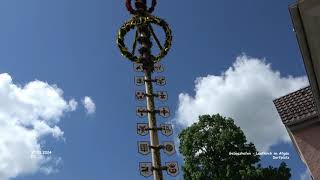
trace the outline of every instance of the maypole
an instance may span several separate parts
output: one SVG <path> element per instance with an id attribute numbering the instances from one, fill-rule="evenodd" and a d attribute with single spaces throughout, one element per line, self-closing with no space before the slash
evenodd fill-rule
<path id="1" fill-rule="evenodd" d="M 163 66 L 159 63 L 167 54 L 171 46 L 172 39 L 171 30 L 168 25 L 164 20 L 150 14 L 154 11 L 157 4 L 157 0 L 152 0 L 151 7 L 148 9 L 146 0 L 135 0 L 135 10 L 131 4 L 131 0 L 126 0 L 126 6 L 132 17 L 130 20 L 125 23 L 120 29 L 117 38 L 117 44 L 123 56 L 133 62 L 135 71 L 144 73 L 144 76 L 135 76 L 135 84 L 138 86 L 145 86 L 145 91 L 136 91 L 135 95 L 137 100 L 142 101 L 146 101 L 146 107 L 137 107 L 136 111 L 137 117 L 148 117 L 148 123 L 137 123 L 137 133 L 142 136 L 150 135 L 150 141 L 138 141 L 138 152 L 143 155 L 147 155 L 151 153 L 152 162 L 140 162 L 139 166 L 140 174 L 146 177 L 153 175 L 154 180 L 163 180 L 163 171 L 167 171 L 168 174 L 172 176 L 176 176 L 179 170 L 177 162 L 168 162 L 163 165 L 161 159 L 161 151 L 168 155 L 171 155 L 175 153 L 174 143 L 171 141 L 167 141 L 160 143 L 158 131 L 165 136 L 170 136 L 173 132 L 172 125 L 168 124 L 169 123 L 158 124 L 156 116 L 157 114 L 162 117 L 165 118 L 169 117 L 170 111 L 168 107 L 160 107 L 156 108 L 155 103 L 155 98 L 160 101 L 166 101 L 169 95 L 164 91 L 154 92 L 153 85 L 163 86 L 167 83 L 165 77 L 160 76 L 156 77 L 152 77 L 154 72 L 161 73 L 163 70 Z M 125 44 L 124 38 L 130 30 L 135 30 L 135 37 L 132 48 L 130 52 Z M 154 25 L 159 26 L 165 33 L 165 40 L 163 46 L 161 43 L 153 29 Z M 160 53 L 156 55 L 152 55 L 151 49 L 152 47 L 152 38 L 160 50 Z M 134 55 L 138 44 L 139 48 L 139 55 Z"/>

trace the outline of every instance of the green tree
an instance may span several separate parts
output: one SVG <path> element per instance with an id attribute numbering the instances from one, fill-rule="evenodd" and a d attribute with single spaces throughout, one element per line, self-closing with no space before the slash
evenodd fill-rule
<path id="1" fill-rule="evenodd" d="M 267 180 L 286 180 L 291 177 L 290 170 L 284 162 L 277 168 L 270 167 L 266 168 L 262 168 L 260 164 L 256 164 L 260 161 L 259 155 L 255 155 L 257 151 L 253 143 L 248 143 L 244 134 L 240 127 L 236 126 L 232 118 L 225 118 L 219 115 L 212 115 L 214 116 L 204 115 L 199 117 L 199 122 L 195 123 L 191 126 L 183 130 L 179 135 L 180 143 L 179 151 L 184 157 L 185 164 L 183 168 L 185 180 Z M 232 155 L 229 153 L 236 153 L 242 152 L 248 155 Z"/>

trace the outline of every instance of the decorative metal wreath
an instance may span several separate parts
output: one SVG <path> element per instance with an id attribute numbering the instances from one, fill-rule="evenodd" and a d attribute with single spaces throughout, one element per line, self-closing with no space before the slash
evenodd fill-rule
<path id="1" fill-rule="evenodd" d="M 117 39 L 117 43 L 120 50 L 123 56 L 134 62 L 138 63 L 142 63 L 140 58 L 134 55 L 134 51 L 130 53 L 124 42 L 125 37 L 128 32 L 133 29 L 140 25 L 147 25 L 150 29 L 150 30 L 154 37 L 157 42 L 160 49 L 160 53 L 156 56 L 152 56 L 152 61 L 155 63 L 160 62 L 162 58 L 166 56 L 171 47 L 172 43 L 172 32 L 168 25 L 164 20 L 157 17 L 150 15 L 146 15 L 148 16 L 135 16 L 130 20 L 124 23 L 124 24 L 120 29 L 118 33 Z M 166 38 L 163 49 L 153 31 L 151 24 L 154 24 L 159 26 L 164 30 Z"/>

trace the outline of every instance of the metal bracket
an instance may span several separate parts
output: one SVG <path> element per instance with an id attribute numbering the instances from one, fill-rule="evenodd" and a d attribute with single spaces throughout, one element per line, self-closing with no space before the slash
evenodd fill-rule
<path id="1" fill-rule="evenodd" d="M 147 130 L 160 131 L 164 129 L 160 127 L 155 127 L 157 128 L 147 128 Z"/>
<path id="2" fill-rule="evenodd" d="M 157 97 L 155 95 L 157 94 L 149 94 L 145 93 L 145 96 L 150 97 Z"/>
<path id="3" fill-rule="evenodd" d="M 163 145 L 153 146 L 150 145 L 149 147 L 152 149 L 159 150 L 164 148 L 164 146 Z"/>
<path id="4" fill-rule="evenodd" d="M 147 110 L 143 110 L 138 112 L 147 113 L 151 113 L 155 114 L 156 113 L 160 113 L 160 110 L 152 110 L 154 111 Z"/>
<path id="5" fill-rule="evenodd" d="M 159 168 L 158 168 L 152 166 L 151 170 L 154 171 L 154 170 L 157 171 L 165 171 L 169 168 L 166 166 L 162 166 Z"/>
<path id="6" fill-rule="evenodd" d="M 138 112 L 145 113 L 156 113 L 153 111 L 147 110 L 143 110 Z"/>
<path id="7" fill-rule="evenodd" d="M 157 82 L 157 80 L 155 79 L 146 79 L 143 81 L 148 82 Z"/>

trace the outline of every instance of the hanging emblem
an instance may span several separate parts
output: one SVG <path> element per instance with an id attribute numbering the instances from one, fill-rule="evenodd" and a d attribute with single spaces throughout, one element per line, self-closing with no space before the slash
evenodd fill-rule
<path id="1" fill-rule="evenodd" d="M 164 101 L 166 101 L 168 99 L 168 95 L 167 92 L 163 91 L 158 91 L 160 92 L 157 92 L 156 96 L 157 96 L 159 100 Z"/>
<path id="2" fill-rule="evenodd" d="M 175 152 L 175 147 L 174 142 L 170 141 L 168 142 L 163 142 L 163 149 L 164 153 L 165 153 L 170 156 L 174 154 L 175 154 L 176 150 Z"/>
<path id="3" fill-rule="evenodd" d="M 136 76 L 135 79 L 135 83 L 137 86 L 141 86 L 145 84 L 144 83 L 145 81 L 143 76 Z"/>
<path id="4" fill-rule="evenodd" d="M 159 109 L 159 115 L 163 117 L 164 118 L 166 118 L 170 116 L 170 111 L 168 107 L 162 107 L 160 108 Z"/>
<path id="5" fill-rule="evenodd" d="M 156 63 L 158 64 L 154 64 L 154 70 L 155 72 L 160 73 L 164 71 L 164 68 L 162 64 Z"/>
<path id="6" fill-rule="evenodd" d="M 143 64 L 139 63 L 133 63 L 134 70 L 137 72 L 143 72 Z"/>
<path id="7" fill-rule="evenodd" d="M 160 124 L 161 129 L 161 133 L 165 136 L 171 136 L 173 133 L 173 129 L 171 124 Z"/>
<path id="8" fill-rule="evenodd" d="M 140 136 L 144 136 L 148 134 L 149 132 L 148 127 L 149 129 L 148 123 L 138 123 L 137 126 L 137 134 L 142 135 Z"/>
<path id="9" fill-rule="evenodd" d="M 168 162 L 166 163 L 167 169 L 167 171 L 168 175 L 173 176 L 177 176 L 179 173 L 178 163 L 176 162 Z"/>
<path id="10" fill-rule="evenodd" d="M 135 98 L 140 101 L 143 101 L 144 100 L 146 96 L 144 91 L 136 91 L 135 94 Z"/>
<path id="11" fill-rule="evenodd" d="M 150 143 L 146 141 L 139 141 L 138 144 L 138 152 L 143 155 L 148 155 L 150 152 Z"/>
<path id="12" fill-rule="evenodd" d="M 166 82 L 165 77 L 155 77 L 156 84 L 160 86 L 162 86 L 166 85 Z"/>
<path id="13" fill-rule="evenodd" d="M 140 117 L 145 117 L 147 115 L 148 111 L 146 107 L 137 107 L 136 111 L 136 115 Z"/>
<path id="14" fill-rule="evenodd" d="M 152 163 L 150 162 L 140 162 L 139 165 L 140 174 L 145 177 L 150 177 L 152 174 Z"/>

